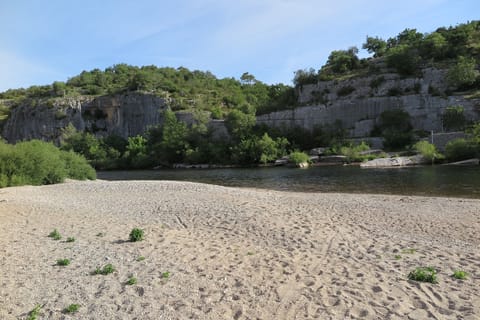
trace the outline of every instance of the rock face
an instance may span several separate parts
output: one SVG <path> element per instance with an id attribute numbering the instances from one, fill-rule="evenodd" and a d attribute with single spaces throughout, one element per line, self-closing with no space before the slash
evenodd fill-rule
<path id="1" fill-rule="evenodd" d="M 383 111 L 395 109 L 402 109 L 410 114 L 413 127 L 418 130 L 432 131 L 437 132 L 443 131 L 442 116 L 448 106 L 460 105 L 464 107 L 466 120 L 479 120 L 480 100 L 469 100 L 459 96 L 440 96 L 447 88 L 444 70 L 430 69 L 424 69 L 422 78 L 403 78 L 393 73 L 385 73 L 381 75 L 361 77 L 340 82 L 334 81 L 322 81 L 314 85 L 305 85 L 299 88 L 299 103 L 306 105 L 295 109 L 275 112 L 257 117 L 257 122 L 269 126 L 290 128 L 297 126 L 310 130 L 319 125 L 333 124 L 336 120 L 340 120 L 344 128 L 348 130 L 350 137 L 368 137 L 379 120 L 380 115 Z"/>
<path id="2" fill-rule="evenodd" d="M 380 116 L 385 110 L 402 109 L 410 114 L 413 127 L 417 130 L 443 132 L 442 116 L 448 106 L 459 105 L 464 107 L 466 120 L 477 122 L 480 118 L 480 99 L 466 99 L 462 96 L 446 96 L 447 85 L 445 79 L 446 71 L 431 68 L 423 70 L 423 76 L 418 78 L 404 78 L 394 73 L 388 73 L 381 64 L 377 67 L 385 72 L 370 76 L 358 77 L 342 81 L 323 81 L 313 85 L 305 85 L 298 88 L 298 101 L 301 106 L 295 109 L 275 112 L 258 116 L 257 123 L 272 127 L 285 128 L 300 127 L 311 131 L 315 126 L 333 124 L 339 119 L 351 138 L 369 139 L 374 148 L 381 148 L 381 139 L 368 138 L 379 121 Z M 11 114 L 3 126 L 2 135 L 9 143 L 33 138 L 51 141 L 58 141 L 62 131 L 70 122 L 79 130 L 91 132 L 99 136 L 114 134 L 125 138 L 143 133 L 150 126 L 163 123 L 162 113 L 168 106 L 168 101 L 155 95 L 140 93 L 130 93 L 118 95 L 95 97 L 83 97 L 28 101 L 11 109 Z M 223 120 L 211 120 L 209 126 L 216 138 L 229 138 L 228 133 Z M 195 121 L 192 114 L 187 112 L 178 112 L 177 119 L 189 123 Z M 440 137 L 438 141 L 449 141 Z"/>
<path id="3" fill-rule="evenodd" d="M 79 131 L 88 131 L 100 136 L 106 136 L 112 134 L 118 135 L 125 138 L 143 133 L 148 127 L 162 122 L 162 112 L 168 107 L 163 99 L 152 95 L 140 94 L 119 95 L 98 97 L 85 97 L 61 99 L 43 101 L 29 101 L 12 109 L 11 114 L 3 129 L 3 137 L 10 142 L 33 139 L 40 139 L 50 141 L 55 141 L 60 137 L 62 130 L 70 123 Z"/>

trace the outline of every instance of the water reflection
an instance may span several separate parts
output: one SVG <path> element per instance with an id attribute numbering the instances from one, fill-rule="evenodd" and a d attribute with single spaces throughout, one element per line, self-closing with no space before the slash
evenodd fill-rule
<path id="1" fill-rule="evenodd" d="M 307 192 L 336 192 L 393 194 L 412 195 L 447 196 L 475 198 L 480 198 L 480 167 L 476 166 L 462 167 L 440 166 L 433 166 L 402 168 L 374 169 L 364 169 L 354 166 L 331 166 L 327 167 L 316 167 L 304 170 L 285 168 L 223 169 L 201 170 L 155 170 L 133 171 L 110 171 L 98 172 L 98 178 L 108 180 L 176 180 L 200 182 L 228 186 L 248 187 Z"/>

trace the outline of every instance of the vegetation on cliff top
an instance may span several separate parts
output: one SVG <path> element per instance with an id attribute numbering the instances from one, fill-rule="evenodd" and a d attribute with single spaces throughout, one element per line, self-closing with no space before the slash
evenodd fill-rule
<path id="1" fill-rule="evenodd" d="M 336 50 L 331 52 L 325 65 L 317 72 L 313 69 L 298 70 L 295 74 L 294 83 L 297 86 L 308 84 L 314 84 L 319 81 L 330 80 L 339 80 L 354 76 L 378 73 L 378 62 L 383 61 L 401 75 L 409 76 L 414 75 L 420 71 L 422 67 L 431 66 L 437 66 L 441 68 L 449 68 L 449 82 L 453 89 L 468 89 L 479 85 L 478 71 L 476 66 L 480 60 L 480 21 L 474 21 L 448 28 L 442 27 L 431 33 L 420 33 L 415 29 L 406 29 L 394 37 L 384 40 L 378 37 L 367 36 L 362 48 L 373 54 L 374 59 L 358 59 L 358 47 L 351 47 L 346 50 Z"/>

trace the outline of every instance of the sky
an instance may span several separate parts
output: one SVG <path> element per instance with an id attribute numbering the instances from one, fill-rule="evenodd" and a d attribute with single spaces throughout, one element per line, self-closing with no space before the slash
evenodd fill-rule
<path id="1" fill-rule="evenodd" d="M 49 84 L 55 81 L 65 81 L 85 70 L 103 69 L 119 63 L 135 65 L 155 65 L 161 67 L 184 67 L 194 70 L 210 71 L 219 78 L 230 77 L 239 78 L 245 72 L 252 74 L 259 80 L 271 84 L 280 83 L 291 84 L 295 70 L 313 68 L 318 70 L 326 61 L 330 52 L 356 46 L 360 49 L 367 36 L 378 36 L 384 39 L 395 36 L 407 27 L 423 33 L 432 32 L 437 28 L 480 19 L 480 0 L 408 0 L 396 1 L 374 0 L 365 1 L 349 0 L 326 1 L 322 0 L 179 0 L 172 1 L 156 0 L 0 0 L 0 91 L 15 88 Z M 360 57 L 367 57 L 367 53 L 361 50 Z"/>

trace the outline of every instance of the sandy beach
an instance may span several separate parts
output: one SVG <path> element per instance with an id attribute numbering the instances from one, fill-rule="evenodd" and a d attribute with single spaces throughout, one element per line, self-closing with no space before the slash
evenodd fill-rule
<path id="1" fill-rule="evenodd" d="M 0 189 L 0 319 L 26 319 L 37 304 L 41 306 L 39 319 L 470 319 L 480 319 L 480 200 L 449 198 L 348 194 L 297 193 L 223 187 L 196 183 L 161 181 L 129 181 L 121 182 L 89 181 L 37 187 L 30 186 Z M 438 269 L 438 284 L 421 283 L 408 280 L 407 274 L 417 267 L 430 266 Z M 129 232 L 136 227 L 145 229 L 145 241 L 129 242 Z M 107 275 L 92 275 L 93 270 L 111 263 L 117 271 Z M 455 269 L 468 272 L 468 279 L 458 280 L 451 276 Z M 79 304 L 79 310 L 71 315 L 63 311 L 69 304 Z M 56 241 L 47 235 L 56 228 L 63 238 Z M 57 259 L 71 259 L 69 266 L 57 266 Z M 138 280 L 133 286 L 125 284 L 132 276 Z M 66 242 L 67 237 L 75 237 L 75 242 Z"/>

